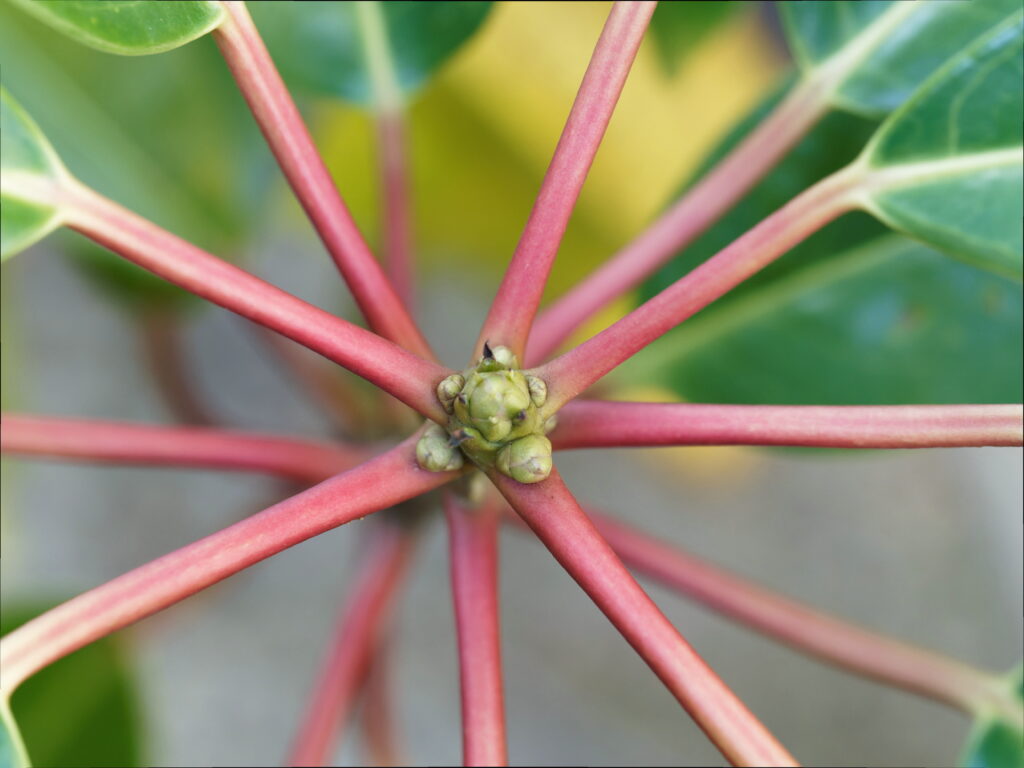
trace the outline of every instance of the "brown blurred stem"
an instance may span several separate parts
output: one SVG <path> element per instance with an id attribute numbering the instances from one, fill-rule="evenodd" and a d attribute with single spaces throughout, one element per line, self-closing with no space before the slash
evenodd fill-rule
<path id="1" fill-rule="evenodd" d="M 180 313 L 167 309 L 143 309 L 140 330 L 145 362 L 163 402 L 175 421 L 182 424 L 196 426 L 214 426 L 218 421 L 213 416 L 208 406 L 197 393 L 188 358 Z"/>

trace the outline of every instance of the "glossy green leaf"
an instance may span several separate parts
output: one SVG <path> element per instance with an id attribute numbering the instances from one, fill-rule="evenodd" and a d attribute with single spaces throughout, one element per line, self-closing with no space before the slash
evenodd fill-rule
<path id="1" fill-rule="evenodd" d="M 726 21 L 742 4 L 737 2 L 712 2 L 704 0 L 693 0 L 689 2 L 660 2 L 650 22 L 649 33 L 661 64 L 668 74 L 674 74 L 702 39 Z"/>
<path id="2" fill-rule="evenodd" d="M 865 186 L 864 206 L 890 226 L 971 263 L 1020 279 L 1022 273 L 1024 196 L 1024 10 L 976 42 L 936 73 L 904 107 L 890 116 L 863 156 L 870 174 Z"/>
<path id="3" fill-rule="evenodd" d="M 1019 285 L 1004 278 L 949 259 L 921 245 L 896 236 L 887 236 L 795 273 L 724 305 L 715 304 L 650 347 L 623 368 L 623 378 L 664 384 L 685 399 L 702 402 L 806 404 L 998 403 L 1019 401 L 1022 381 L 1022 299 Z"/>
<path id="4" fill-rule="evenodd" d="M 329 95 L 364 105 L 374 101 L 368 59 L 369 53 L 360 25 L 358 2 L 318 2 L 314 3 L 255 3 L 250 6 L 254 19 L 286 81 L 316 95 Z M 493 4 L 489 2 L 391 2 L 372 3 L 381 14 L 386 34 L 385 52 L 401 93 L 408 95 L 422 86 L 480 27 Z"/>
<path id="5" fill-rule="evenodd" d="M 867 115 L 882 115 L 897 108 L 939 67 L 965 47 L 1021 9 L 1019 0 L 945 0 L 934 2 L 856 0 L 839 2 L 789 2 L 782 4 L 783 23 L 793 54 L 805 76 L 826 75 L 830 85 L 829 102 L 834 106 Z"/>
<path id="6" fill-rule="evenodd" d="M 117 637 L 111 637 L 93 643 L 38 672 L 19 686 L 12 697 L 11 706 L 21 730 L 32 765 L 42 768 L 49 766 L 128 766 L 141 764 L 141 723 L 138 700 L 124 645 Z M 7 633 L 43 610 L 40 606 L 32 610 L 10 609 L 5 602 L 1 633 Z"/>
<path id="7" fill-rule="evenodd" d="M 641 287 L 641 298 L 646 300 L 706 260 L 813 184 L 856 158 L 877 128 L 877 123 L 843 112 L 834 112 L 827 115 L 749 192 L 713 226 L 669 262 Z M 766 269 L 754 276 L 720 299 L 719 304 L 729 303 L 749 291 L 755 291 L 783 276 L 847 250 L 858 243 L 876 237 L 885 232 L 885 228 L 863 213 L 842 217 L 809 238 Z M 787 88 L 783 87 L 779 92 L 769 97 L 733 129 L 708 158 L 693 178 L 698 179 L 732 149 L 777 103 Z"/>
<path id="8" fill-rule="evenodd" d="M 80 45 L 7 4 L 0 1 L 0 66 L 5 82 L 44 129 L 70 170 L 93 188 L 186 239 L 227 258 L 244 251 L 238 243 L 247 235 L 278 175 L 269 152 L 213 41 L 207 38 L 162 56 L 141 57 L 129 63 Z M 54 244 L 113 298 L 138 304 L 199 303 L 187 294 L 73 233 L 58 232 Z"/>
<path id="9" fill-rule="evenodd" d="M 83 44 L 110 53 L 125 55 L 141 55 L 159 53 L 179 47 L 211 31 L 222 21 L 225 12 L 220 3 L 197 0 L 185 0 L 173 2 L 157 0 L 13 0 L 17 5 L 59 31 Z"/>
<path id="10" fill-rule="evenodd" d="M 991 716 L 983 716 L 976 721 L 969 738 L 960 763 L 967 768 L 1024 768 L 1024 722 L 1012 722 L 1003 718 Z M 1018 666 L 1005 680 L 1013 692 L 1019 705 L 1024 709 L 1024 666 Z"/>
<path id="11" fill-rule="evenodd" d="M 37 241 L 60 225 L 61 219 L 57 204 L 53 202 L 55 187 L 66 174 L 63 167 L 49 143 L 36 124 L 4 88 L 0 88 L 0 214 L 0 259 L 6 259 Z"/>

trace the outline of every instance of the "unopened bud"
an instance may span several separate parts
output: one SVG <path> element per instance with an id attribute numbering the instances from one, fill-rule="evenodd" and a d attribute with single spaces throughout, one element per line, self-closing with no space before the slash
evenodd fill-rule
<path id="1" fill-rule="evenodd" d="M 453 412 L 453 404 L 455 399 L 461 391 L 465 383 L 464 377 L 460 374 L 453 374 L 442 380 L 438 385 L 436 391 L 437 396 L 445 411 L 450 414 Z"/>
<path id="2" fill-rule="evenodd" d="M 460 469 L 463 465 L 463 455 L 459 448 L 451 444 L 448 433 L 438 425 L 432 424 L 426 429 L 416 445 L 416 454 L 417 462 L 421 468 L 433 472 L 445 472 Z"/>
<path id="3" fill-rule="evenodd" d="M 531 399 L 535 406 L 539 407 L 543 405 L 547 398 L 547 385 L 541 378 L 531 375 L 526 375 L 526 379 Z"/>
<path id="4" fill-rule="evenodd" d="M 498 453 L 496 465 L 501 473 L 519 482 L 528 484 L 542 481 L 549 476 L 552 468 L 552 447 L 548 438 L 535 434 L 531 434 L 516 440 L 504 446 Z"/>

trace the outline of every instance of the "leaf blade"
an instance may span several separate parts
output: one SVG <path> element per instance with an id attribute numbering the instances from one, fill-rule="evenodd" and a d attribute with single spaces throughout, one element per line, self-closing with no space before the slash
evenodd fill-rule
<path id="1" fill-rule="evenodd" d="M 783 28 L 800 69 L 807 78 L 827 69 L 833 86 L 827 98 L 832 106 L 867 116 L 883 115 L 897 108 L 940 66 L 961 49 L 1002 22 L 1020 7 L 1016 0 L 925 2 L 914 3 L 898 0 L 845 0 L 841 2 L 787 2 L 782 5 Z"/>
<path id="2" fill-rule="evenodd" d="M 225 13 L 221 4 L 204 0 L 184 0 L 180 2 L 120 0 L 12 0 L 15 4 L 53 28 L 85 45 L 109 53 L 121 55 L 145 55 L 165 52 L 186 44 L 210 32 L 223 21 Z"/>
<path id="3" fill-rule="evenodd" d="M 884 123 L 860 159 L 867 175 L 861 205 L 893 228 L 963 260 L 1020 280 L 1023 274 L 1024 236 L 1019 225 L 1024 214 L 1024 97 L 1020 85 L 1024 72 L 1024 12 L 1019 12 L 952 59 L 924 85 L 913 98 Z"/>
<path id="4" fill-rule="evenodd" d="M 4 88 L 0 87 L 0 198 L 4 199 L 0 211 L 0 262 L 5 260 L 43 238 L 61 224 L 61 214 L 53 192 L 60 182 L 67 178 L 67 174 L 48 141 L 31 118 Z"/>

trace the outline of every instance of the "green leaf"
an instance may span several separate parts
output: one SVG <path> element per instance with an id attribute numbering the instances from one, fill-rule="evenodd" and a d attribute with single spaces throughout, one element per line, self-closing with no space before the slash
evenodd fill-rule
<path id="1" fill-rule="evenodd" d="M 840 2 L 788 2 L 783 5 L 782 14 L 785 32 L 799 67 L 807 77 L 823 76 L 831 85 L 829 103 L 836 107 L 867 115 L 882 115 L 900 106 L 928 76 L 960 50 L 1019 10 L 1019 0 L 944 0 L 940 2 L 922 2 L 857 0 Z"/>
<path id="2" fill-rule="evenodd" d="M 126 766 L 142 764 L 138 699 L 124 646 L 119 638 L 111 637 L 93 643 L 45 668 L 21 684 L 12 697 L 11 707 L 17 718 L 32 764 L 36 766 Z M 5 601 L 0 631 L 5 634 L 43 611 L 42 607 L 10 609 Z"/>
<path id="3" fill-rule="evenodd" d="M 703 0 L 692 0 L 688 2 L 664 2 L 659 4 L 651 20 L 649 31 L 660 62 L 666 72 L 671 75 L 675 73 L 701 40 L 728 19 L 741 4 L 736 2 L 710 2 Z"/>
<path id="4" fill-rule="evenodd" d="M 936 73 L 903 108 L 890 116 L 862 157 L 868 172 L 862 205 L 890 226 L 960 258 L 1020 280 L 1024 245 L 1021 223 L 1024 214 L 1024 70 L 1024 10 L 977 41 Z"/>
<path id="5" fill-rule="evenodd" d="M 45 129 L 69 169 L 93 188 L 186 239 L 224 256 L 244 253 L 239 243 L 250 231 L 278 175 L 261 136 L 213 41 L 207 38 L 162 56 L 143 57 L 130 62 L 86 48 L 0 1 L 0 67 L 6 84 Z M 202 302 L 72 232 L 58 232 L 54 245 L 115 300 L 147 305 L 188 304 L 199 307 Z"/>
<path id="6" fill-rule="evenodd" d="M 808 404 L 994 403 L 1019 401 L 1022 382 L 1022 297 L 1018 284 L 949 259 L 912 241 L 889 235 L 810 267 L 726 304 L 717 303 L 651 346 L 623 368 L 622 376 L 667 386 L 685 399 L 702 402 Z"/>
<path id="7" fill-rule="evenodd" d="M 52 148 L 35 123 L 6 90 L 0 87 L 0 218 L 0 260 L 6 259 L 39 240 L 61 224 L 61 219 L 57 204 L 53 203 L 55 188 L 67 174 Z"/>
<path id="8" fill-rule="evenodd" d="M 59 31 L 85 45 L 110 53 L 125 55 L 141 55 L 159 53 L 176 48 L 206 34 L 219 25 L 225 13 L 220 3 L 195 0 L 183 0 L 178 2 L 125 0 L 13 0 L 17 5 Z"/>
<path id="9" fill-rule="evenodd" d="M 29 760 L 18 726 L 13 717 L 5 698 L 0 698 L 0 768 L 27 768 Z"/>
<path id="10" fill-rule="evenodd" d="M 255 3 L 250 6 L 254 19 L 286 81 L 316 95 L 327 95 L 366 105 L 374 101 L 367 51 L 358 19 L 358 2 L 319 2 L 310 4 L 288 3 Z M 399 90 L 407 96 L 419 89 L 481 26 L 493 4 L 489 2 L 392 2 L 375 3 L 383 18 L 390 62 Z"/>
<path id="11" fill-rule="evenodd" d="M 967 768 L 1024 768 L 1024 723 L 990 715 L 979 717 L 975 723 L 961 759 L 961 764 Z M 1007 684 L 1013 692 L 1018 705 L 1024 708 L 1024 666 L 1018 666 L 1006 679 Z"/>
<path id="12" fill-rule="evenodd" d="M 834 112 L 827 115 L 739 202 L 713 226 L 642 285 L 640 294 L 643 301 L 651 297 L 712 256 L 808 187 L 856 158 L 877 128 L 877 123 L 843 112 Z M 842 217 L 809 238 L 766 269 L 746 281 L 716 303 L 725 304 L 814 262 L 826 259 L 885 232 L 885 228 L 862 213 Z M 789 87 L 785 84 L 777 93 L 769 97 L 733 129 L 706 160 L 694 177 L 698 179 L 739 143 L 775 106 Z"/>

